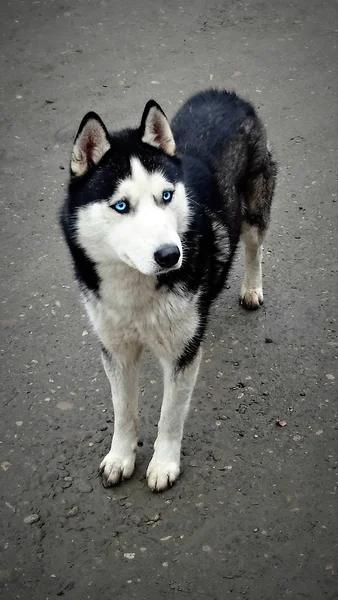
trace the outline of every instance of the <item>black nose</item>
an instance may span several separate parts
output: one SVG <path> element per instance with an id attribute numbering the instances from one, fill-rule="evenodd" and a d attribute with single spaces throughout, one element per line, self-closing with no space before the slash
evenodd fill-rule
<path id="1" fill-rule="evenodd" d="M 180 256 L 180 252 L 179 248 L 175 245 L 169 244 L 165 244 L 158 249 L 154 254 L 155 261 L 160 267 L 165 268 L 170 268 L 176 265 L 179 260 Z"/>

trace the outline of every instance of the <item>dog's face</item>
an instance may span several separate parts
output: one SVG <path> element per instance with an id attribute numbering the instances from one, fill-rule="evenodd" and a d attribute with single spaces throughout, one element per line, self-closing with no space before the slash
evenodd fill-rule
<path id="1" fill-rule="evenodd" d="M 97 263 L 110 263 L 114 261 L 121 261 L 147 275 L 154 275 L 180 268 L 183 258 L 183 252 L 181 239 L 188 226 L 189 210 L 185 188 L 180 178 L 180 161 L 174 156 L 175 145 L 168 121 L 159 106 L 151 101 L 146 105 L 139 130 L 110 136 L 100 118 L 93 113 L 89 113 L 82 122 L 74 144 L 72 156 L 70 193 L 75 194 L 76 213 L 75 217 L 77 241 L 91 259 Z"/>

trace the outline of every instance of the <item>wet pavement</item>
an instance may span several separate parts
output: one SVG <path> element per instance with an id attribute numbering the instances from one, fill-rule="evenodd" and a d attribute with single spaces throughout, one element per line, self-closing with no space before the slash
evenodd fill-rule
<path id="1" fill-rule="evenodd" d="M 4 0 L 1 6 L 0 118 L 0 194 L 2 206 L 1 348 L 4 355 L 1 367 L 1 551 L 0 581 L 3 599 L 42 600 L 128 599 L 149 600 L 180 598 L 215 600 L 332 600 L 337 597 L 337 283 L 337 79 L 336 64 L 337 4 L 332 1 L 267 2 L 181 1 L 53 1 L 29 2 Z M 100 360 L 99 345 L 92 333 L 72 276 L 69 257 L 58 226 L 57 214 L 63 198 L 72 140 L 84 113 L 93 108 L 111 128 L 138 123 L 146 100 L 153 96 L 171 117 L 181 102 L 193 92 L 212 85 L 234 89 L 254 102 L 267 126 L 280 166 L 278 188 L 264 254 L 264 308 L 252 314 L 237 306 L 243 267 L 240 252 L 224 293 L 216 302 L 204 346 L 204 357 L 183 441 L 182 474 L 175 487 L 157 496 L 148 490 L 144 476 L 156 434 L 162 383 L 156 360 L 147 355 L 144 362 L 141 398 L 142 445 L 133 479 L 116 488 L 104 489 L 96 475 L 99 462 L 109 447 L 113 416 L 109 388 Z"/>

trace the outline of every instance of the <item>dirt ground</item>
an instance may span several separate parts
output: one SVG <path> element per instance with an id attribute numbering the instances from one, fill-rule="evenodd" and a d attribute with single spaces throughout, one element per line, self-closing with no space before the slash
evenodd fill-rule
<path id="1" fill-rule="evenodd" d="M 337 5 L 333 0 L 265 1 L 204 0 L 40 1 L 1 0 L 1 94 L 0 179 L 2 211 L 1 348 L 4 355 L 1 368 L 1 554 L 0 579 L 3 599 L 42 600 L 175 599 L 236 600 L 333 599 L 338 597 L 337 448 L 337 166 L 337 78 L 336 63 Z M 240 252 L 226 290 L 215 307 L 204 346 L 204 358 L 184 438 L 181 480 L 169 491 L 155 496 L 148 490 L 144 476 L 156 434 L 162 383 L 156 361 L 147 355 L 143 370 L 141 408 L 142 442 L 134 478 L 118 487 L 104 490 L 97 476 L 98 463 L 109 447 L 113 417 L 108 384 L 99 359 L 99 348 L 80 303 L 67 252 L 56 219 L 63 197 L 72 140 L 84 112 L 95 109 L 111 128 L 138 123 L 145 101 L 154 96 L 170 116 L 188 94 L 211 85 L 235 89 L 258 105 L 279 159 L 280 174 L 270 231 L 265 244 L 264 267 L 265 305 L 253 315 L 237 306 L 243 260 Z M 285 428 L 275 425 L 278 418 L 286 420 Z"/>

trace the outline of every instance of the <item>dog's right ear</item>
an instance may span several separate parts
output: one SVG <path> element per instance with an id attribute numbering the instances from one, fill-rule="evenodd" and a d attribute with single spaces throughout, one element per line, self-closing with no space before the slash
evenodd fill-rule
<path id="1" fill-rule="evenodd" d="M 71 174 L 76 177 L 86 173 L 90 165 L 96 165 L 107 151 L 110 149 L 109 134 L 101 118 L 95 112 L 90 112 L 85 115 L 82 121 L 75 139 L 71 157 L 71 162 L 70 166 Z"/>

